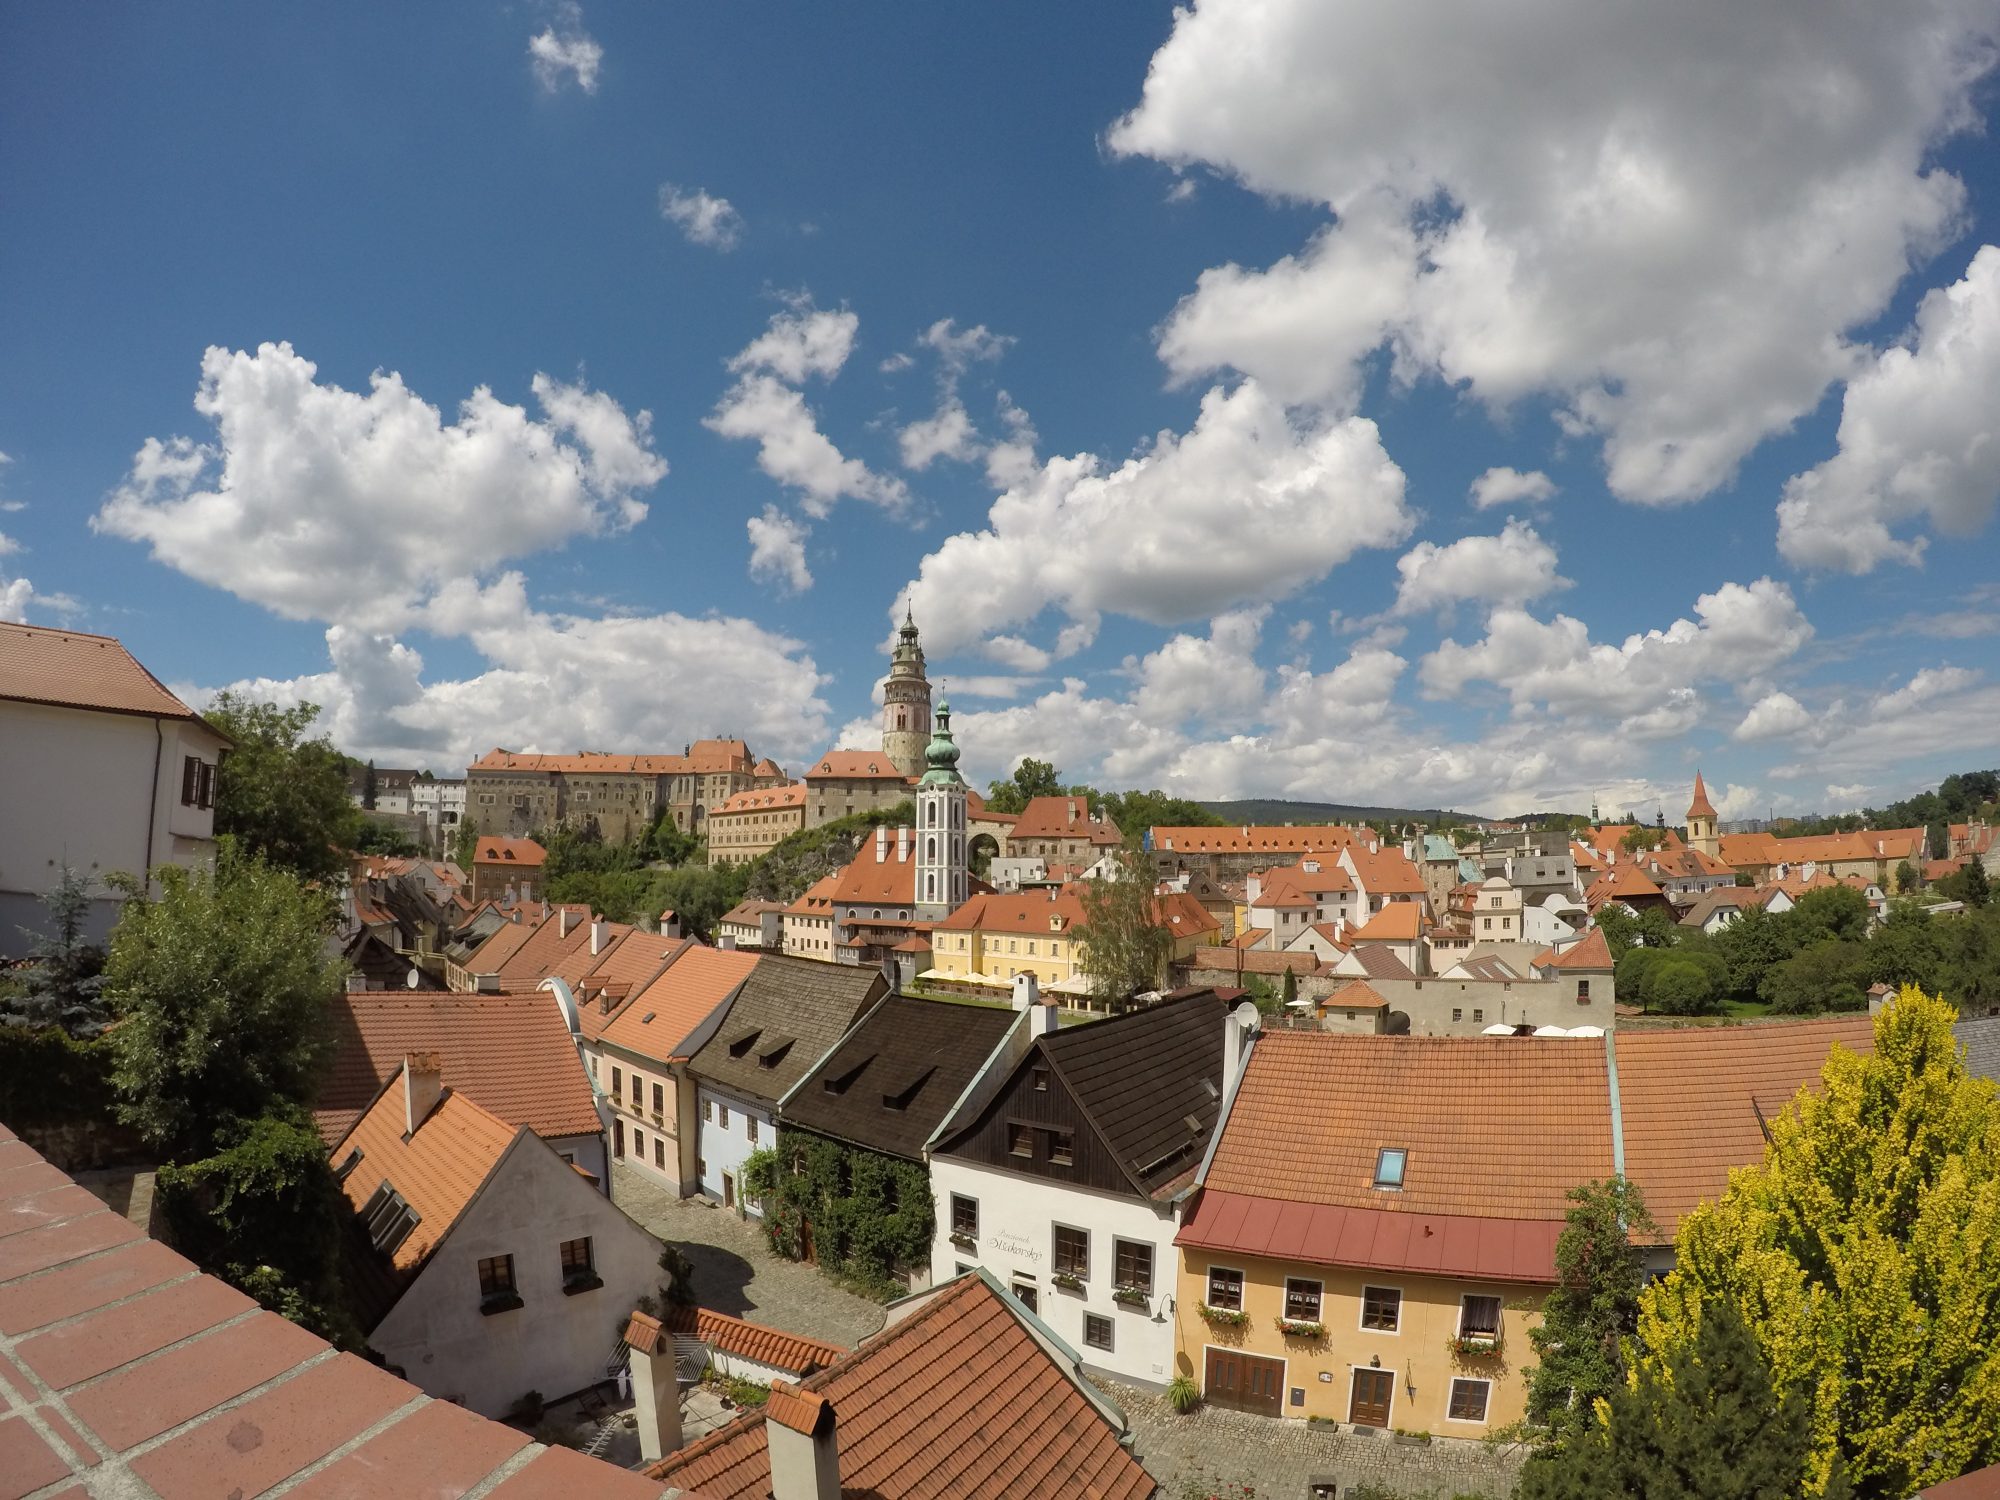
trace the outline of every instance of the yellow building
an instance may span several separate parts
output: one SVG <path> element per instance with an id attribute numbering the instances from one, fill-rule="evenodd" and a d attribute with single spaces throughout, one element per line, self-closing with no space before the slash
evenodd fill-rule
<path id="1" fill-rule="evenodd" d="M 749 863 L 763 855 L 786 837 L 803 829 L 808 789 L 801 783 L 737 792 L 709 811 L 707 818 L 708 859 L 711 864 Z"/>
<path id="2" fill-rule="evenodd" d="M 934 927 L 931 934 L 932 966 L 923 977 L 955 987 L 1006 989 L 1018 974 L 1033 974 L 1041 990 L 1059 995 L 1081 995 L 1085 990 L 1075 929 L 1083 920 L 1082 902 L 1071 888 L 977 895 Z"/>

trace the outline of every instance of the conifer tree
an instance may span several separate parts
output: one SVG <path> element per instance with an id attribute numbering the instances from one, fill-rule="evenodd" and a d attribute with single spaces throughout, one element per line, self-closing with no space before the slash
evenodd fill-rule
<path id="1" fill-rule="evenodd" d="M 55 886 L 44 894 L 45 932 L 34 941 L 21 992 L 0 1006 L 0 1021 L 10 1025 L 59 1026 L 74 1038 L 91 1037 L 103 1030 L 109 1010 L 100 996 L 105 956 L 103 949 L 83 936 L 91 902 L 88 878 L 64 865 Z"/>
<path id="2" fill-rule="evenodd" d="M 1626 1373 L 1622 1345 L 1635 1325 L 1644 1275 L 1631 1241 L 1646 1236 L 1652 1225 L 1637 1187 L 1621 1177 L 1572 1188 L 1568 1196 L 1572 1204 L 1556 1246 L 1557 1285 L 1544 1302 L 1542 1321 L 1528 1336 L 1542 1363 L 1528 1372 L 1528 1417 L 1548 1429 L 1548 1448 L 1559 1449 L 1589 1421 L 1595 1402 L 1619 1387 Z"/>

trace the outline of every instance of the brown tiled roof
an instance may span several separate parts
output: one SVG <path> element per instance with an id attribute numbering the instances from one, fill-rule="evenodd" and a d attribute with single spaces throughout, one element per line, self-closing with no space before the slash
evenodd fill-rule
<path id="1" fill-rule="evenodd" d="M 1728 1170 L 1763 1159 L 1763 1120 L 1775 1119 L 1802 1086 L 1815 1082 L 1834 1044 L 1859 1052 L 1873 1051 L 1872 1021 L 1864 1014 L 1829 1019 L 1744 1026 L 1619 1031 L 1615 1038 L 1627 1175 L 1637 1182 L 1664 1237 L 1671 1239 L 1681 1219 L 1701 1200 L 1716 1198 L 1727 1184 Z"/>
<path id="2" fill-rule="evenodd" d="M 803 783 L 792 783 L 781 787 L 746 790 L 731 795 L 720 804 L 710 809 L 708 815 L 711 819 L 734 814 L 753 813 L 805 807 L 807 788 Z"/>
<path id="3" fill-rule="evenodd" d="M 1346 848 L 1343 858 L 1352 864 L 1356 880 L 1370 895 L 1391 894 L 1420 895 L 1427 891 L 1416 865 L 1396 846 L 1380 843 L 1372 854 L 1365 843 L 1357 840 Z"/>
<path id="4" fill-rule="evenodd" d="M 1719 843 L 1721 858 L 1732 866 L 1814 862 L 1823 864 L 1838 861 L 1921 859 L 1928 835 L 1923 827 L 1903 829 L 1850 831 L 1820 835 L 1781 837 L 1765 832 L 1721 836 Z"/>
<path id="5" fill-rule="evenodd" d="M 1714 819 L 1717 815 L 1716 810 L 1709 800 L 1701 773 L 1697 771 L 1692 800 L 1687 811 L 1688 818 L 1703 817 Z"/>
<path id="6" fill-rule="evenodd" d="M 65 707 L 195 721 L 199 717 L 143 667 L 116 638 L 0 621 L 0 698 Z"/>
<path id="7" fill-rule="evenodd" d="M 1609 972 L 1615 967 L 1607 942 L 1601 929 L 1592 927 L 1583 939 L 1558 951 L 1552 948 L 1537 956 L 1533 963 L 1533 967 L 1548 967 L 1566 971 Z"/>
<path id="8" fill-rule="evenodd" d="M 1918 1492 L 1918 1500 L 2000 1500 L 2000 1463 L 1969 1472 L 1953 1479 L 1929 1486 Z"/>
<path id="9" fill-rule="evenodd" d="M 1386 1008 L 1388 1003 L 1366 980 L 1354 979 L 1323 998 L 1319 1003 L 1321 1009 L 1369 1009 Z"/>
<path id="10" fill-rule="evenodd" d="M 1087 797 L 1063 795 L 1031 798 L 1017 817 L 1011 835 L 1014 839 L 1087 839 L 1094 844 L 1120 844 L 1123 834 L 1107 819 L 1090 817 Z"/>
<path id="11" fill-rule="evenodd" d="M 654 933 L 632 932 L 607 950 L 573 987 L 578 1006 L 580 1029 L 587 1040 L 597 1040 L 616 1016 L 622 1004 L 641 991 L 684 953 L 700 946 L 690 938 L 672 939 Z"/>
<path id="12" fill-rule="evenodd" d="M 1254 825 L 1233 827 L 1156 826 L 1150 830 L 1151 850 L 1156 854 L 1210 854 L 1335 852 L 1356 840 L 1355 830 L 1341 825 L 1273 826 Z"/>
<path id="13" fill-rule="evenodd" d="M 890 758 L 880 751 L 858 750 L 830 750 L 805 771 L 807 782 L 825 779 L 871 779 L 903 781 L 907 779 Z"/>
<path id="14" fill-rule="evenodd" d="M 1319 956 L 1307 950 L 1275 951 L 1237 947 L 1232 945 L 1214 945 L 1200 948 L 1185 962 L 1190 969 L 1241 974 L 1282 974 L 1288 970 L 1303 975 L 1319 972 L 1323 965 Z"/>
<path id="15" fill-rule="evenodd" d="M 754 966 L 735 999 L 725 1023 L 692 1057 L 689 1071 L 705 1083 L 713 1083 L 745 1097 L 776 1103 L 813 1067 L 887 987 L 879 969 L 763 953 L 749 956 Z"/>
<path id="16" fill-rule="evenodd" d="M 854 859 L 840 871 L 832 898 L 836 903 L 912 907 L 915 897 L 916 846 L 912 839 L 907 858 L 899 860 L 895 832 L 891 830 L 881 858 L 877 858 L 877 846 L 873 839 L 865 839 Z"/>
<path id="17" fill-rule="evenodd" d="M 541 923 L 540 908 L 535 907 L 532 914 L 522 910 L 519 920 L 506 919 L 477 947 L 465 959 L 463 967 L 474 974 L 495 974 L 501 965 L 523 945 Z M 491 908 L 491 902 L 483 904 Z"/>
<path id="18" fill-rule="evenodd" d="M 1752 889 L 1732 885 L 1716 888 L 1701 894 L 1680 919 L 1681 925 L 1700 926 L 1719 909 L 1761 905 L 1764 897 Z"/>
<path id="19" fill-rule="evenodd" d="M 936 930 L 959 932 L 987 932 L 1066 936 L 1085 918 L 1080 897 L 1075 888 L 1051 888 L 1047 890 L 976 895 L 936 925 Z"/>
<path id="20" fill-rule="evenodd" d="M 655 1325 L 666 1333 L 695 1337 L 713 1349 L 803 1375 L 829 1366 L 849 1352 L 840 1345 L 778 1330 L 708 1309 L 668 1305 Z M 628 1333 L 628 1342 L 641 1347 Z"/>
<path id="21" fill-rule="evenodd" d="M 1412 941 L 1419 937 L 1423 927 L 1421 906 L 1415 901 L 1389 902 L 1353 933 L 1351 941 L 1356 944 L 1383 941 Z"/>
<path id="22" fill-rule="evenodd" d="M 753 898 L 742 901 L 718 919 L 720 923 L 730 923 L 740 925 L 756 925 L 761 916 L 768 913 L 783 913 L 784 905 L 778 902 Z"/>
<path id="23" fill-rule="evenodd" d="M 455 1223 L 523 1128 L 508 1124 L 464 1094 L 450 1091 L 407 1139 L 404 1089 L 400 1077 L 388 1085 L 350 1131 L 333 1148 L 329 1157 L 337 1169 L 358 1148 L 361 1161 L 339 1183 L 351 1206 L 358 1212 L 386 1181 L 420 1216 L 420 1222 L 388 1259 L 406 1284 Z"/>
<path id="24" fill-rule="evenodd" d="M 1245 927 L 1232 938 L 1230 946 L 1241 949 L 1256 949 L 1271 936 L 1271 928 L 1253 927 Z"/>
<path id="25" fill-rule="evenodd" d="M 540 1493 L 622 1500 L 660 1500 L 663 1484 L 578 1454 L 542 1448 L 525 1434 L 439 1400 L 277 1317 L 140 1232 L 0 1127 L 0 1353 L 0 1394 L 11 1390 L 13 1415 L 0 1423 L 0 1494 L 152 1494 L 171 1500 L 228 1494 L 259 1495 L 283 1485 L 296 1500 L 369 1500 L 382 1495 L 462 1496 L 508 1476 L 492 1493 L 513 1500 Z"/>
<path id="26" fill-rule="evenodd" d="M 468 768 L 474 772 L 516 771 L 548 774 L 603 775 L 626 774 L 640 775 L 707 774 L 749 771 L 751 763 L 747 746 L 743 740 L 704 740 L 695 742 L 686 754 L 634 754 L 595 752 L 564 754 L 517 753 L 498 748 L 484 754 Z"/>
<path id="27" fill-rule="evenodd" d="M 692 1033 L 747 980 L 759 960 L 755 953 L 691 946 L 679 955 L 658 976 L 612 1017 L 601 1033 L 601 1041 L 663 1064 L 688 1055 L 683 1050 Z"/>
<path id="28" fill-rule="evenodd" d="M 787 915 L 831 918 L 833 894 L 839 884 L 840 872 L 833 872 L 820 878 L 805 890 L 786 910 Z"/>
<path id="29" fill-rule="evenodd" d="M 944 1500 L 950 1496 L 985 1500 L 1149 1500 L 1158 1490 L 1101 1410 L 1079 1387 L 1080 1375 L 1062 1368 L 996 1289 L 974 1273 L 941 1287 L 920 1307 L 831 1367 L 799 1383 L 803 1394 L 832 1404 L 844 1494 L 878 1500 Z M 647 1475 L 707 1500 L 768 1500 L 771 1478 L 765 1413 L 760 1410 L 690 1445 L 647 1470 Z"/>
<path id="30" fill-rule="evenodd" d="M 579 948 L 587 949 L 591 913 L 587 905 L 573 905 L 556 908 L 515 951 L 498 966 L 497 973 L 502 988 L 531 989 L 563 965 L 565 958 Z"/>
<path id="31" fill-rule="evenodd" d="M 590 1085 L 564 1019 L 552 994 L 488 995 L 393 991 L 342 994 L 334 999 L 332 1021 L 337 1044 L 312 1113 L 329 1146 L 347 1133 L 411 1052 L 437 1052 L 443 1057 L 445 1085 L 463 1092 L 508 1125 L 524 1126 L 545 1138 L 592 1133 L 601 1129 Z"/>
<path id="32" fill-rule="evenodd" d="M 547 851 L 533 839 L 486 836 L 477 840 L 474 859 L 475 864 L 497 864 L 511 867 L 538 868 L 546 862 Z"/>
<path id="33" fill-rule="evenodd" d="M 1368 977 L 1374 979 L 1410 979 L 1416 977 L 1407 964 L 1384 944 L 1367 942 L 1350 948 L 1350 955 L 1362 968 Z"/>
<path id="34" fill-rule="evenodd" d="M 1562 1220 L 1571 1186 L 1609 1176 L 1613 1169 L 1609 1084 L 1603 1044 L 1597 1040 L 1387 1036 L 1275 1031 L 1259 1036 L 1204 1181 L 1207 1188 L 1286 1202 L 1451 1216 Z M 1404 1188 L 1392 1192 L 1373 1187 L 1379 1153 L 1389 1147 L 1407 1151 Z"/>
<path id="35" fill-rule="evenodd" d="M 1586 891 L 1585 902 L 1588 909 L 1593 914 L 1611 900 L 1625 901 L 1664 898 L 1660 886 L 1634 864 L 1620 864 L 1612 867 L 1593 880 Z"/>
<path id="36" fill-rule="evenodd" d="M 782 1108 L 785 1123 L 912 1161 L 921 1161 L 924 1145 L 1017 1018 L 1011 1010 L 967 1006 L 892 994 L 873 1007 L 791 1092 Z"/>

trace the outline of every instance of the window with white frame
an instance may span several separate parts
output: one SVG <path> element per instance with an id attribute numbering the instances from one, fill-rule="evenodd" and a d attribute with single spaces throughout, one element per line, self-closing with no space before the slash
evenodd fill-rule
<path id="1" fill-rule="evenodd" d="M 1483 1379 L 1454 1378 L 1451 1384 L 1447 1415 L 1449 1420 L 1480 1423 L 1486 1422 L 1491 1382 Z"/>
<path id="2" fill-rule="evenodd" d="M 1285 1318 L 1292 1321 L 1316 1323 L 1320 1321 L 1323 1287 L 1321 1281 L 1298 1278 L 1287 1278 L 1285 1293 Z"/>
<path id="3" fill-rule="evenodd" d="M 1244 1276 L 1241 1271 L 1211 1265 L 1208 1272 L 1207 1305 L 1218 1310 L 1242 1311 Z"/>
<path id="4" fill-rule="evenodd" d="M 1468 1295 L 1462 1297 L 1458 1332 L 1461 1337 L 1474 1338 L 1498 1338 L 1501 1327 L 1502 1302 L 1498 1296 Z"/>
<path id="5" fill-rule="evenodd" d="M 1379 1332 L 1394 1333 L 1399 1330 L 1401 1293 L 1400 1289 L 1366 1285 L 1363 1290 L 1361 1325 L 1363 1329 Z"/>

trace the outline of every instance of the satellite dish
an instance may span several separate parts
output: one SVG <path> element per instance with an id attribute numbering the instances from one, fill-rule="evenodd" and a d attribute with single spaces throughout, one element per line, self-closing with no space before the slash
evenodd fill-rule
<path id="1" fill-rule="evenodd" d="M 420 972 L 413 966 L 406 974 L 406 987 L 411 990 L 416 990 L 419 986 L 421 978 Z"/>

